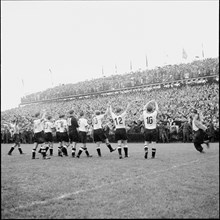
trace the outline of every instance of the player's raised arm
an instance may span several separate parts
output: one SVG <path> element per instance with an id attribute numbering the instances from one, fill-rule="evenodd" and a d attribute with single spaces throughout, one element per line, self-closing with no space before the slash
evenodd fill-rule
<path id="1" fill-rule="evenodd" d="M 112 114 L 112 108 L 110 104 L 109 109 L 110 114 Z"/>
<path id="2" fill-rule="evenodd" d="M 155 106 L 155 110 L 158 111 L 159 107 L 158 109 L 158 105 L 156 101 L 154 100 Z"/>
<path id="3" fill-rule="evenodd" d="M 108 106 L 104 114 L 106 116 L 109 112 L 109 108 Z"/>
<path id="4" fill-rule="evenodd" d="M 41 115 L 41 120 L 42 122 L 45 118 L 46 114 L 46 110 L 43 110 L 42 117 Z"/>
<path id="5" fill-rule="evenodd" d="M 125 112 L 127 112 L 129 107 L 130 107 L 131 103 L 128 103 L 127 108 L 126 106 Z"/>

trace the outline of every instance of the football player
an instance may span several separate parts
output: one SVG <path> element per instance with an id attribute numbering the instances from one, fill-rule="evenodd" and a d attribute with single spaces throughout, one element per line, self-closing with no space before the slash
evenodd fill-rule
<path id="1" fill-rule="evenodd" d="M 67 120 L 68 126 L 69 137 L 71 149 L 72 149 L 72 157 L 75 157 L 76 147 L 76 146 L 79 141 L 78 129 L 79 127 L 76 117 L 72 114 L 74 114 L 74 110 L 70 110 L 69 112 L 69 116 Z"/>
<path id="2" fill-rule="evenodd" d="M 127 134 L 125 120 L 127 113 L 127 111 L 130 105 L 130 102 L 127 106 L 126 110 L 123 113 L 121 108 L 117 108 L 116 110 L 116 114 L 112 112 L 112 109 L 111 104 L 109 110 L 112 118 L 115 125 L 115 139 L 117 142 L 118 146 L 117 150 L 118 148 L 119 159 L 122 159 L 122 145 L 123 143 L 124 154 L 125 152 L 125 157 L 128 157 L 128 151 L 127 138 Z"/>
<path id="3" fill-rule="evenodd" d="M 144 121 L 144 134 L 143 132 L 145 142 L 144 143 L 144 149 L 145 153 L 144 158 L 147 159 L 148 157 L 148 149 L 150 143 L 152 147 L 152 157 L 150 158 L 155 158 L 156 153 L 155 142 L 156 144 L 157 134 L 156 128 L 157 124 L 158 105 L 157 102 L 154 100 L 150 100 L 143 108 L 143 114 L 140 116 L 139 121 Z M 153 107 L 152 103 L 155 103 L 155 109 L 153 109 Z"/>
<path id="4" fill-rule="evenodd" d="M 21 127 L 20 128 L 19 123 L 17 119 L 13 119 L 11 124 L 10 122 L 8 125 L 11 131 L 13 140 L 14 141 L 14 145 L 13 145 L 8 153 L 8 155 L 12 155 L 12 152 L 17 145 L 18 147 L 18 151 L 19 149 L 20 154 L 23 154 L 20 144 L 20 139 L 19 134 Z"/>
<path id="5" fill-rule="evenodd" d="M 44 132 L 45 142 L 46 154 L 49 148 L 50 152 L 50 156 L 54 155 L 53 154 L 53 139 L 52 130 L 54 127 L 54 123 L 52 121 L 52 117 L 50 116 L 48 116 L 44 123 Z"/>
<path id="6" fill-rule="evenodd" d="M 65 116 L 64 114 L 60 114 L 59 118 L 60 119 L 55 122 L 57 131 L 58 133 L 58 139 L 59 143 L 58 150 L 58 156 L 61 156 L 62 158 L 62 153 L 66 156 L 68 156 L 67 148 L 69 140 L 68 133 L 67 134 L 68 130 L 67 119 L 66 121 Z"/>
<path id="7" fill-rule="evenodd" d="M 45 119 L 46 111 L 44 110 L 42 114 L 39 112 L 36 113 L 35 116 L 36 119 L 33 121 L 34 129 L 34 146 L 32 150 L 32 159 L 37 159 L 39 158 L 35 158 L 36 154 L 36 150 L 39 144 L 41 144 L 41 152 L 44 160 L 45 159 L 51 159 L 48 157 L 46 157 L 46 150 L 43 144 L 44 142 L 44 126 L 43 124 Z"/>
<path id="8" fill-rule="evenodd" d="M 113 149 L 107 137 L 104 133 L 104 131 L 102 125 L 102 121 L 105 116 L 106 116 L 109 111 L 108 108 L 104 114 L 103 114 L 98 110 L 95 111 L 95 114 L 92 119 L 93 131 L 93 137 L 94 141 L 97 145 L 97 147 L 96 149 L 99 157 L 101 157 L 101 151 L 100 146 L 102 142 L 105 142 L 106 146 L 109 148 L 110 152 L 112 152 L 116 150 L 116 149 L 117 148 Z"/>
<path id="9" fill-rule="evenodd" d="M 89 154 L 86 144 L 87 140 L 87 134 L 89 126 L 88 123 L 87 119 L 84 117 L 84 113 L 82 110 L 80 113 L 80 117 L 78 121 L 79 127 L 79 138 L 81 142 L 83 145 L 83 147 L 80 147 L 79 152 L 78 150 L 77 158 L 81 158 L 80 157 L 81 154 L 84 150 L 85 152 L 87 156 L 87 157 L 91 157 L 93 156 Z"/>
<path id="10" fill-rule="evenodd" d="M 200 115 L 196 109 L 195 108 L 192 112 L 192 121 L 193 137 L 193 141 L 195 149 L 201 153 L 205 153 L 203 148 L 202 145 L 204 142 L 207 146 L 208 149 L 209 147 L 209 139 L 206 131 L 207 129 L 207 128 L 202 122 L 202 118 L 201 113 Z"/>

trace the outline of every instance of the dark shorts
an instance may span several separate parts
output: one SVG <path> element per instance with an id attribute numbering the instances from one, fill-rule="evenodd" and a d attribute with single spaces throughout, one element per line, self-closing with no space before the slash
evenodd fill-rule
<path id="1" fill-rule="evenodd" d="M 20 143 L 20 139 L 19 134 L 14 134 L 13 137 L 13 141 L 15 144 L 19 144 Z"/>
<path id="2" fill-rule="evenodd" d="M 56 132 L 56 138 L 57 142 L 61 142 L 60 133 L 61 132 Z"/>
<path id="3" fill-rule="evenodd" d="M 79 135 L 77 130 L 70 130 L 69 133 L 69 139 L 71 143 L 74 142 L 79 142 Z"/>
<path id="4" fill-rule="evenodd" d="M 60 132 L 60 141 L 63 142 L 61 141 L 68 142 L 69 142 L 69 137 L 67 132 Z"/>
<path id="5" fill-rule="evenodd" d="M 95 131 L 94 129 L 93 136 L 95 144 L 97 142 L 104 142 L 106 139 L 107 138 L 105 134 L 104 133 L 103 129 L 96 129 Z"/>
<path id="6" fill-rule="evenodd" d="M 127 133 L 125 128 L 118 128 L 117 130 L 116 128 L 115 135 L 115 139 L 116 141 L 121 140 L 127 140 Z"/>
<path id="7" fill-rule="evenodd" d="M 157 138 L 157 130 L 155 129 L 146 129 L 145 127 L 144 134 L 144 140 L 148 142 L 156 142 Z"/>
<path id="8" fill-rule="evenodd" d="M 207 133 L 201 129 L 200 129 L 196 131 L 193 131 L 193 143 L 197 143 L 201 144 L 204 143 L 204 140 L 208 140 L 209 139 Z"/>
<path id="9" fill-rule="evenodd" d="M 44 136 L 45 142 L 53 142 L 53 136 L 51 132 L 46 132 L 48 133 L 44 133 Z"/>
<path id="10" fill-rule="evenodd" d="M 87 139 L 87 133 L 82 131 L 79 131 L 79 139 L 81 143 L 86 143 Z"/>
<path id="11" fill-rule="evenodd" d="M 44 143 L 45 139 L 44 141 L 44 133 L 42 130 L 41 132 L 35 133 L 34 136 L 34 142 L 39 143 L 37 144 L 41 144 Z"/>

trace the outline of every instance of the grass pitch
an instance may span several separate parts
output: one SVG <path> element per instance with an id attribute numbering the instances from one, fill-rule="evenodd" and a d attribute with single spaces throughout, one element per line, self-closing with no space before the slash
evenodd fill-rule
<path id="1" fill-rule="evenodd" d="M 2 144 L 1 149 L 1 211 L 2 219 L 47 219 L 70 218 L 172 218 L 219 218 L 219 143 L 211 143 L 209 149 L 204 148 L 207 153 L 201 154 L 195 150 L 193 144 L 173 143 L 156 145 L 157 151 L 155 159 L 151 159 L 151 147 L 149 154 L 149 159 L 144 159 L 144 153 L 143 144 L 129 143 L 129 158 L 119 159 L 117 150 L 111 154 L 105 144 L 101 144 L 102 158 L 97 156 L 95 144 L 88 144 L 88 150 L 94 156 L 88 159 L 83 151 L 80 159 L 70 157 L 72 149 L 68 148 L 69 157 L 57 157 L 57 144 L 54 145 L 54 156 L 49 160 L 42 160 L 41 155 L 37 155 L 41 159 L 31 160 L 31 153 L 33 146 L 26 144 L 21 146 L 25 154 L 21 156 L 16 147 L 11 156 L 6 155 L 12 145 Z M 77 153 L 81 145 L 77 144 Z M 117 144 L 112 144 L 115 148 Z"/>

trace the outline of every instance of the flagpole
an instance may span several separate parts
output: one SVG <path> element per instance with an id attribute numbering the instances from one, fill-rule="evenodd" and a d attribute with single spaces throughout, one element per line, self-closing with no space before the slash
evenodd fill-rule
<path id="1" fill-rule="evenodd" d="M 117 65 L 115 63 L 115 74 L 117 74 Z"/>
<path id="2" fill-rule="evenodd" d="M 21 81 L 23 90 L 23 97 L 25 97 L 25 90 L 24 81 L 22 77 Z"/>
<path id="3" fill-rule="evenodd" d="M 147 70 L 148 68 L 148 62 L 147 55 L 145 55 L 146 67 Z"/>
<path id="4" fill-rule="evenodd" d="M 182 63 L 186 63 L 188 55 L 187 54 L 183 46 L 182 51 L 182 61 L 186 60 L 185 61 L 185 62 Z"/>
<path id="5" fill-rule="evenodd" d="M 52 73 L 52 72 L 50 68 L 49 67 L 49 71 L 51 76 L 51 84 L 53 88 L 53 86 Z"/>
<path id="6" fill-rule="evenodd" d="M 104 70 L 102 65 L 102 77 L 104 77 Z"/>
<path id="7" fill-rule="evenodd" d="M 204 53 L 203 42 L 202 45 L 202 57 L 204 60 Z"/>
<path id="8" fill-rule="evenodd" d="M 132 73 L 132 61 L 130 61 L 130 70 Z"/>

